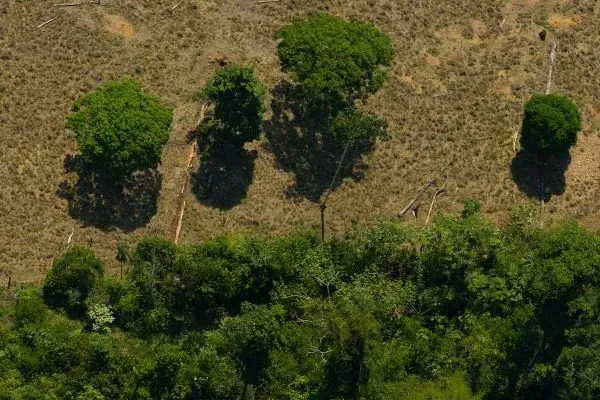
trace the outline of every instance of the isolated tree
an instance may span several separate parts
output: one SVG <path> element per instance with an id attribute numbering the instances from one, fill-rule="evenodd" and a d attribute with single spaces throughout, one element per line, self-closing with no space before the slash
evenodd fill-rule
<path id="1" fill-rule="evenodd" d="M 524 117 L 521 133 L 521 143 L 524 149 L 539 156 L 556 155 L 567 153 L 572 145 L 576 143 L 578 133 L 581 129 L 581 117 L 577 107 L 574 103 L 565 97 L 554 95 L 535 95 L 525 104 Z"/>
<path id="2" fill-rule="evenodd" d="M 262 84 L 255 76 L 252 68 L 232 65 L 218 70 L 213 77 L 199 94 L 214 104 L 214 118 L 209 119 L 205 131 L 211 136 L 207 139 L 213 144 L 223 144 L 228 143 L 237 146 L 242 146 L 247 142 L 257 139 L 260 134 L 263 114 L 264 88 Z"/>
<path id="3" fill-rule="evenodd" d="M 172 110 L 165 106 L 156 98 L 143 92 L 139 84 L 132 79 L 110 83 L 77 101 L 73 108 L 74 113 L 68 118 L 68 126 L 73 132 L 79 146 L 83 160 L 90 164 L 96 170 L 110 178 L 119 181 L 129 176 L 135 171 L 154 168 L 159 164 L 163 146 L 167 143 L 172 119 Z"/>
<path id="4" fill-rule="evenodd" d="M 74 247 L 69 250 L 60 258 L 54 262 L 46 277 L 43 288 L 43 294 L 44 300 L 49 306 L 57 308 L 62 308 L 68 313 L 73 316 L 82 316 L 85 310 L 85 302 L 96 280 L 102 277 L 104 269 L 102 264 L 90 249 L 83 247 Z"/>
<path id="5" fill-rule="evenodd" d="M 382 67 L 390 65 L 393 57 L 393 49 L 389 37 L 370 24 L 356 21 L 348 21 L 323 13 L 317 13 L 305 21 L 298 20 L 277 32 L 277 38 L 281 39 L 277 50 L 283 72 L 290 72 L 293 78 L 302 86 L 310 91 L 311 101 L 320 100 L 332 109 L 352 104 L 354 100 L 375 92 L 382 87 L 386 79 L 386 73 Z"/>

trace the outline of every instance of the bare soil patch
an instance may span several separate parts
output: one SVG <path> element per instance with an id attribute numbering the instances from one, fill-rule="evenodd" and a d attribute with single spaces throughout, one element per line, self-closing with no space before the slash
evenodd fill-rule
<path id="1" fill-rule="evenodd" d="M 123 37 L 129 39 L 133 37 L 136 32 L 132 24 L 127 21 L 122 17 L 118 15 L 109 15 L 104 15 L 104 28 L 109 32 Z"/>
<path id="2" fill-rule="evenodd" d="M 566 29 L 574 27 L 581 23 L 580 19 L 576 17 L 571 17 L 557 14 L 553 14 L 548 18 L 548 23 L 553 27 L 559 29 Z"/>

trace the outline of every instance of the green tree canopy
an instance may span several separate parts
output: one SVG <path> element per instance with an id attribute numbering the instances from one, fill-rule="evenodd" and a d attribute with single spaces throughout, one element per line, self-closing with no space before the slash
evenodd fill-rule
<path id="1" fill-rule="evenodd" d="M 349 21 L 319 12 L 305 21 L 298 20 L 277 32 L 277 38 L 281 39 L 277 50 L 283 71 L 291 73 L 295 80 L 310 91 L 312 95 L 325 102 L 332 108 L 352 104 L 354 100 L 375 92 L 382 87 L 386 79 L 386 74 L 382 67 L 390 65 L 393 57 L 393 49 L 389 37 L 368 23 Z"/>
<path id="2" fill-rule="evenodd" d="M 524 117 L 521 133 L 521 143 L 524 149 L 539 155 L 554 155 L 566 153 L 576 142 L 578 133 L 581 129 L 581 117 L 577 106 L 570 100 L 564 97 L 555 95 L 535 95 L 525 104 Z"/>
<path id="3" fill-rule="evenodd" d="M 200 94 L 214 104 L 214 120 L 210 121 L 213 134 L 211 138 L 212 144 L 230 143 L 236 146 L 241 146 L 245 143 L 256 139 L 260 136 L 263 112 L 264 90 L 262 83 L 256 78 L 252 69 L 247 67 L 233 65 L 217 70 L 213 78 L 205 85 Z"/>
<path id="4" fill-rule="evenodd" d="M 79 316 L 85 312 L 85 301 L 90 293 L 95 281 L 103 275 L 104 269 L 102 264 L 90 249 L 82 247 L 74 247 L 69 250 L 60 258 L 54 262 L 46 277 L 43 288 L 44 301 L 50 306 L 65 309 L 69 314 Z"/>
<path id="5" fill-rule="evenodd" d="M 522 210 L 513 214 L 509 228 L 499 228 L 484 220 L 475 204 L 467 201 L 464 210 L 453 215 L 439 215 L 425 227 L 408 226 L 396 221 L 382 222 L 371 229 L 322 243 L 309 235 L 267 239 L 232 236 L 195 245 L 177 246 L 155 237 L 142 241 L 129 259 L 131 267 L 123 280 L 93 278 L 101 266 L 88 250 L 75 247 L 53 265 L 43 289 L 44 298 L 58 292 L 59 304 L 81 299 L 91 285 L 94 290 L 84 303 L 112 308 L 118 330 L 89 329 L 82 314 L 80 322 L 47 308 L 35 286 L 19 290 L 16 296 L 0 293 L 0 399 L 235 399 L 374 399 L 572 400 L 597 399 L 600 393 L 597 376 L 600 363 L 600 237 L 569 221 L 553 221 L 541 229 L 538 218 Z"/>
<path id="6" fill-rule="evenodd" d="M 145 93 L 137 82 L 131 79 L 118 82 L 113 82 L 80 99 L 74 104 L 73 113 L 68 120 L 68 127 L 73 130 L 75 138 L 78 142 L 82 157 L 88 163 L 103 174 L 115 180 L 122 180 L 136 171 L 153 168 L 159 164 L 163 147 L 168 141 L 172 117 L 172 110 L 162 104 L 157 98 Z"/>

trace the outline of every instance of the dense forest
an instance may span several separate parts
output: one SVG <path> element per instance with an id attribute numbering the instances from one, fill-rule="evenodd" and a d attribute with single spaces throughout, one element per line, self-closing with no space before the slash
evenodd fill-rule
<path id="1" fill-rule="evenodd" d="M 83 247 L 72 247 L 54 262 L 43 284 L 4 292 L 0 309 L 0 399 L 526 399 L 591 399 L 600 396 L 599 364 L 600 238 L 571 221 L 541 223 L 534 209 L 516 208 L 507 227 L 499 228 L 481 217 L 477 202 L 467 201 L 461 213 L 437 216 L 432 224 L 417 228 L 394 221 L 383 221 L 372 229 L 324 242 L 309 233 L 273 238 L 229 236 L 199 245 L 178 246 L 158 237 L 147 238 L 132 246 L 119 246 L 115 257 L 124 264 L 122 276 L 108 276 L 93 252 Z"/>

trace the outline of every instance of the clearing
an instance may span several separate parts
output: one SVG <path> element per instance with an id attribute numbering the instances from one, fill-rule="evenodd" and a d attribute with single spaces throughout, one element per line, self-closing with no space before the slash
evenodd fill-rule
<path id="1" fill-rule="evenodd" d="M 559 41 L 552 91 L 571 96 L 581 108 L 585 126 L 562 180 L 558 179 L 545 210 L 574 216 L 593 228 L 600 228 L 599 197 L 600 62 L 600 3 L 591 1 L 475 0 L 286 0 L 261 4 L 248 0 L 102 0 L 101 5 L 87 4 L 70 7 L 53 7 L 55 1 L 5 0 L 0 3 L 0 268 L 20 282 L 40 280 L 53 258 L 62 252 L 73 230 L 73 243 L 89 244 L 108 265 L 116 266 L 114 251 L 117 242 L 151 234 L 172 235 L 188 160 L 188 133 L 194 126 L 200 105 L 190 99 L 219 66 L 213 61 L 222 58 L 252 66 L 269 90 L 267 109 L 277 102 L 279 94 L 273 91 L 285 77 L 279 70 L 274 33 L 293 19 L 320 10 L 347 18 L 369 20 L 391 37 L 397 53 L 386 86 L 364 106 L 390 122 L 391 140 L 378 145 L 352 177 L 347 177 L 328 199 L 327 235 L 344 233 L 397 213 L 429 179 L 447 180 L 447 192 L 436 201 L 435 211 L 456 211 L 464 198 L 477 199 L 491 218 L 505 222 L 510 207 L 530 200 L 524 192 L 528 181 L 519 177 L 528 171 L 528 161 L 517 159 L 511 138 L 519 128 L 524 100 L 545 89 L 551 43 Z M 65 157 L 76 152 L 75 143 L 65 132 L 65 122 L 75 99 L 108 82 L 131 75 L 175 109 L 172 135 L 162 157 L 160 192 L 145 198 L 138 218 L 107 225 L 77 214 L 59 188 L 74 177 L 65 170 Z M 217 194 L 230 200 L 219 204 L 196 198 L 193 176 L 185 194 L 186 210 L 179 242 L 199 242 L 228 232 L 281 233 L 307 229 L 319 232 L 319 205 L 296 184 L 295 171 L 283 164 L 276 148 L 265 139 L 250 145 L 248 160 L 240 160 L 233 175 L 225 172 L 217 190 L 231 191 Z M 421 210 L 428 208 L 434 187 L 424 196 Z M 542 29 L 549 31 L 545 42 L 538 37 Z M 424 221 L 426 212 L 420 212 L 418 224 Z M 38 24 L 57 18 L 37 30 Z"/>

